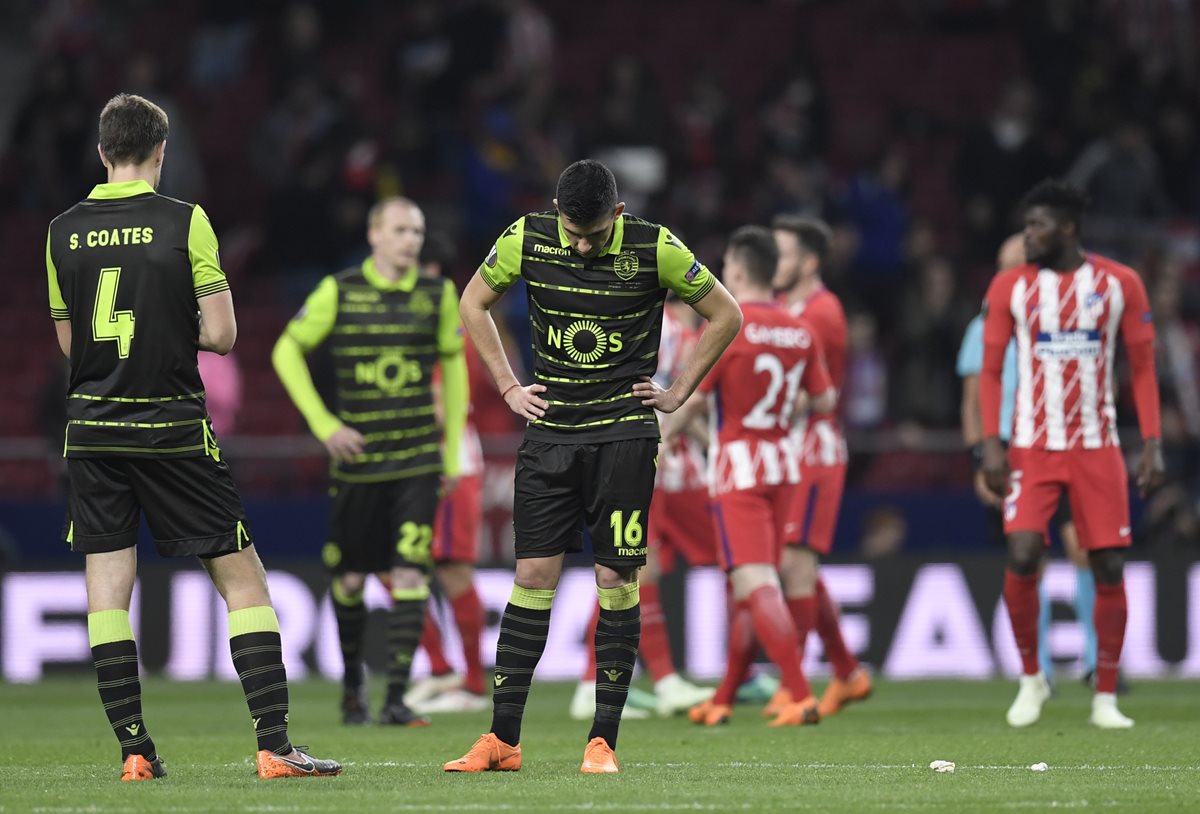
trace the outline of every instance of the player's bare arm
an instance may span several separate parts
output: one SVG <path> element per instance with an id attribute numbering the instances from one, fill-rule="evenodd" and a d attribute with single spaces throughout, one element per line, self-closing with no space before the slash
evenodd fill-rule
<path id="1" fill-rule="evenodd" d="M 513 412 L 528 420 L 532 420 L 543 417 L 549 405 L 536 395 L 546 390 L 545 385 L 535 384 L 522 386 L 513 372 L 500 340 L 498 330 L 491 309 L 500 299 L 501 295 L 494 291 L 478 273 L 471 278 L 463 292 L 460 302 L 460 315 L 465 328 L 495 382 L 505 401 Z"/>
<path id="2" fill-rule="evenodd" d="M 973 450 L 979 444 L 979 453 L 982 454 L 982 432 L 979 403 L 979 374 L 962 377 L 963 391 L 960 408 L 963 439 L 966 446 Z M 1002 507 L 1002 500 L 989 487 L 982 469 L 978 469 L 973 476 L 973 486 L 976 496 L 983 504 L 997 509 Z"/>
<path id="3" fill-rule="evenodd" d="M 231 292 L 227 289 L 198 299 L 200 315 L 200 329 L 198 345 L 199 349 L 225 355 L 231 351 L 236 340 L 237 330 L 235 315 Z"/>
<path id="4" fill-rule="evenodd" d="M 733 297 L 720 282 L 716 282 L 710 292 L 692 305 L 693 309 L 708 322 L 695 348 L 686 361 L 683 371 L 669 389 L 663 389 L 647 377 L 634 384 L 633 391 L 643 405 L 652 407 L 664 413 L 676 412 L 691 397 L 696 388 L 724 351 L 737 335 L 742 325 L 742 313 Z"/>
<path id="5" fill-rule="evenodd" d="M 60 349 L 65 357 L 70 358 L 72 338 L 72 331 L 70 319 L 64 319 L 62 320 L 55 320 L 55 326 L 57 338 Z"/>

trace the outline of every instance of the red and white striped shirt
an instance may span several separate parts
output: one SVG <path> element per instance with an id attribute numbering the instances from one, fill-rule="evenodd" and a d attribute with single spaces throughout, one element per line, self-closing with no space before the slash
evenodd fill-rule
<path id="1" fill-rule="evenodd" d="M 1029 264 L 1003 271 L 994 278 L 985 301 L 985 355 L 1000 356 L 1012 335 L 1016 335 L 1018 380 L 1011 444 L 1019 448 L 1035 448 L 1055 451 L 1119 446 L 1113 382 L 1117 332 L 1121 333 L 1127 348 L 1153 342 L 1154 328 L 1145 287 L 1135 271 L 1110 259 L 1090 254 L 1082 265 L 1070 272 L 1058 272 Z M 985 437 L 998 435 L 999 413 L 981 401 L 984 433 Z"/>
<path id="2" fill-rule="evenodd" d="M 848 338 L 847 321 L 843 307 L 838 297 L 822 285 L 807 300 L 787 305 L 792 314 L 804 317 L 818 338 L 824 354 L 829 375 L 834 387 L 840 395 L 845 375 Z M 847 449 L 841 426 L 836 413 L 818 415 L 809 414 L 800 421 L 793 432 L 793 439 L 802 445 L 803 466 L 830 466 L 844 464 L 848 457 Z"/>
<path id="3" fill-rule="evenodd" d="M 698 388 L 709 397 L 711 435 L 709 458 L 712 495 L 756 488 L 798 484 L 801 479 L 801 456 L 791 432 L 793 412 L 799 390 L 816 397 L 831 387 L 820 343 L 808 323 L 776 303 L 748 302 L 740 305 L 744 316 L 743 327 Z"/>

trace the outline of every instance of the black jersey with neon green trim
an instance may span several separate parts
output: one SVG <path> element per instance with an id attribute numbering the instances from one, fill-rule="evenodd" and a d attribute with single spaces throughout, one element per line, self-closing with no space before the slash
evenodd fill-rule
<path id="1" fill-rule="evenodd" d="M 324 342 L 333 360 L 336 378 L 336 414 L 343 423 L 359 431 L 365 440 L 363 452 L 350 461 L 331 461 L 331 477 L 349 483 L 386 481 L 442 472 L 441 444 L 442 432 L 435 415 L 432 380 L 440 356 L 462 352 L 462 339 L 457 320 L 457 297 L 451 281 L 421 277 L 415 267 L 393 284 L 383 280 L 370 258 L 361 265 L 325 279 L 286 330 L 307 351 Z M 336 284 L 336 307 L 331 309 L 334 291 Z"/>
<path id="2" fill-rule="evenodd" d="M 667 288 L 676 291 L 687 303 L 695 303 L 710 292 L 716 279 L 667 228 L 624 214 L 616 220 L 610 241 L 596 257 L 586 258 L 573 252 L 554 212 L 528 214 L 506 229 L 478 271 L 490 288 L 502 293 L 519 277 L 526 281 L 534 350 L 534 381 L 548 388 L 541 396 L 550 405 L 544 417 L 530 422 L 525 437 L 543 442 L 578 443 L 657 437 L 659 432 L 655 412 L 633 396 L 633 383 L 656 372 L 664 302 Z"/>
<path id="3" fill-rule="evenodd" d="M 72 333 L 65 455 L 69 457 L 143 456 L 200 456 L 215 449 L 206 411 L 204 389 L 197 367 L 199 329 L 198 298 L 229 289 L 219 263 L 215 233 L 201 207 L 156 194 L 145 181 L 99 184 L 87 198 L 54 219 L 48 229 L 46 259 L 52 318 L 70 321 Z"/>

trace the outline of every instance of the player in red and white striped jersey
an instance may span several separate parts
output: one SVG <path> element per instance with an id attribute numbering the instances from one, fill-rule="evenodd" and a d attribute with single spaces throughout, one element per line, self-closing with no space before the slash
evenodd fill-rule
<path id="1" fill-rule="evenodd" d="M 984 441 L 983 470 L 990 489 L 1005 497 L 1004 512 L 1008 557 L 1004 594 L 1023 667 L 1020 690 L 1007 715 L 1010 726 L 1035 724 L 1050 690 L 1037 662 L 1037 571 L 1045 550 L 1045 528 L 1065 488 L 1082 549 L 1087 549 L 1096 584 L 1095 620 L 1098 655 L 1091 723 L 1102 728 L 1128 728 L 1134 724 L 1116 706 L 1117 673 L 1127 614 L 1123 575 L 1124 550 L 1131 542 L 1126 470 L 1118 442 L 1113 382 L 1117 335 L 1121 334 L 1129 359 L 1143 447 L 1136 480 L 1143 494 L 1161 483 L 1160 409 L 1153 348 L 1155 334 L 1145 288 L 1135 271 L 1107 258 L 1080 251 L 1079 232 L 1086 198 L 1079 190 L 1055 181 L 1044 181 L 1026 196 L 1024 236 L 1027 264 L 1000 273 L 993 279 L 985 303 L 984 362 L 979 384 Z M 1007 461 L 999 436 L 1001 373 L 1005 348 L 1014 334 L 1017 342 L 1018 382 L 1012 438 Z"/>
<path id="2" fill-rule="evenodd" d="M 694 685 L 679 674 L 674 665 L 659 594 L 660 574 L 671 572 L 680 557 L 693 568 L 717 563 L 716 544 L 710 519 L 707 469 L 702 448 L 686 431 L 675 435 L 672 442 L 661 449 L 648 524 L 647 562 L 639 574 L 642 630 L 638 652 L 654 680 L 656 712 L 667 717 L 710 699 L 714 689 Z M 665 389 L 680 375 L 684 363 L 696 341 L 693 310 L 675 295 L 669 295 L 664 307 L 657 371 L 653 379 Z M 570 706 L 570 714 L 577 720 L 590 720 L 595 714 L 595 652 L 588 647 L 588 660 Z M 630 702 L 624 710 L 623 718 L 640 717 L 644 713 Z M 658 414 L 664 433 L 676 414 Z M 599 612 L 598 604 L 586 636 L 593 639 Z"/>
<path id="3" fill-rule="evenodd" d="M 821 697 L 819 712 L 823 718 L 836 713 L 847 703 L 866 699 L 871 693 L 871 679 L 847 647 L 841 631 L 839 609 L 819 575 L 819 557 L 830 554 L 846 477 L 847 449 L 837 414 L 810 410 L 792 433 L 803 449 L 801 495 L 780 562 L 785 595 L 796 626 L 802 652 L 810 630 L 816 629 L 835 676 Z M 822 284 L 821 269 L 830 249 L 831 235 L 828 226 L 820 220 L 794 216 L 778 216 L 772 224 L 780 255 L 773 285 L 790 311 L 809 322 L 820 341 L 834 388 L 840 392 L 845 374 L 847 346 L 847 322 L 840 300 Z"/>
<path id="4" fill-rule="evenodd" d="M 728 572 L 736 607 L 732 618 L 726 675 L 712 700 L 691 710 L 692 721 L 712 726 L 729 720 L 734 696 L 755 653 L 755 638 L 781 671 L 781 685 L 789 694 L 789 703 L 778 709 L 771 726 L 812 724 L 819 721 L 818 705 L 801 668 L 797 635 L 780 586 L 778 564 L 800 483 L 800 450 L 789 434 L 802 390 L 815 410 L 826 412 L 833 408 L 835 397 L 818 340 L 809 325 L 775 302 L 771 287 L 779 252 L 770 230 L 744 226 L 732 235 L 725 255 L 724 282 L 740 304 L 745 319 L 740 332 L 698 389 L 708 397 L 712 438 L 709 455 L 713 516 L 722 567 Z M 675 415 L 675 424 L 667 429 L 668 440 L 702 408 L 694 397 Z"/>

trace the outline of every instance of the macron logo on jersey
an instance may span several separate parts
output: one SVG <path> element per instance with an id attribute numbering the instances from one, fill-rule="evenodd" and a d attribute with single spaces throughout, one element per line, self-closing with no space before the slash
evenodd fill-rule
<path id="1" fill-rule="evenodd" d="M 1044 360 L 1055 359 L 1066 360 L 1098 357 L 1101 353 L 1100 331 L 1096 330 L 1037 332 L 1034 350 L 1035 357 Z"/>

